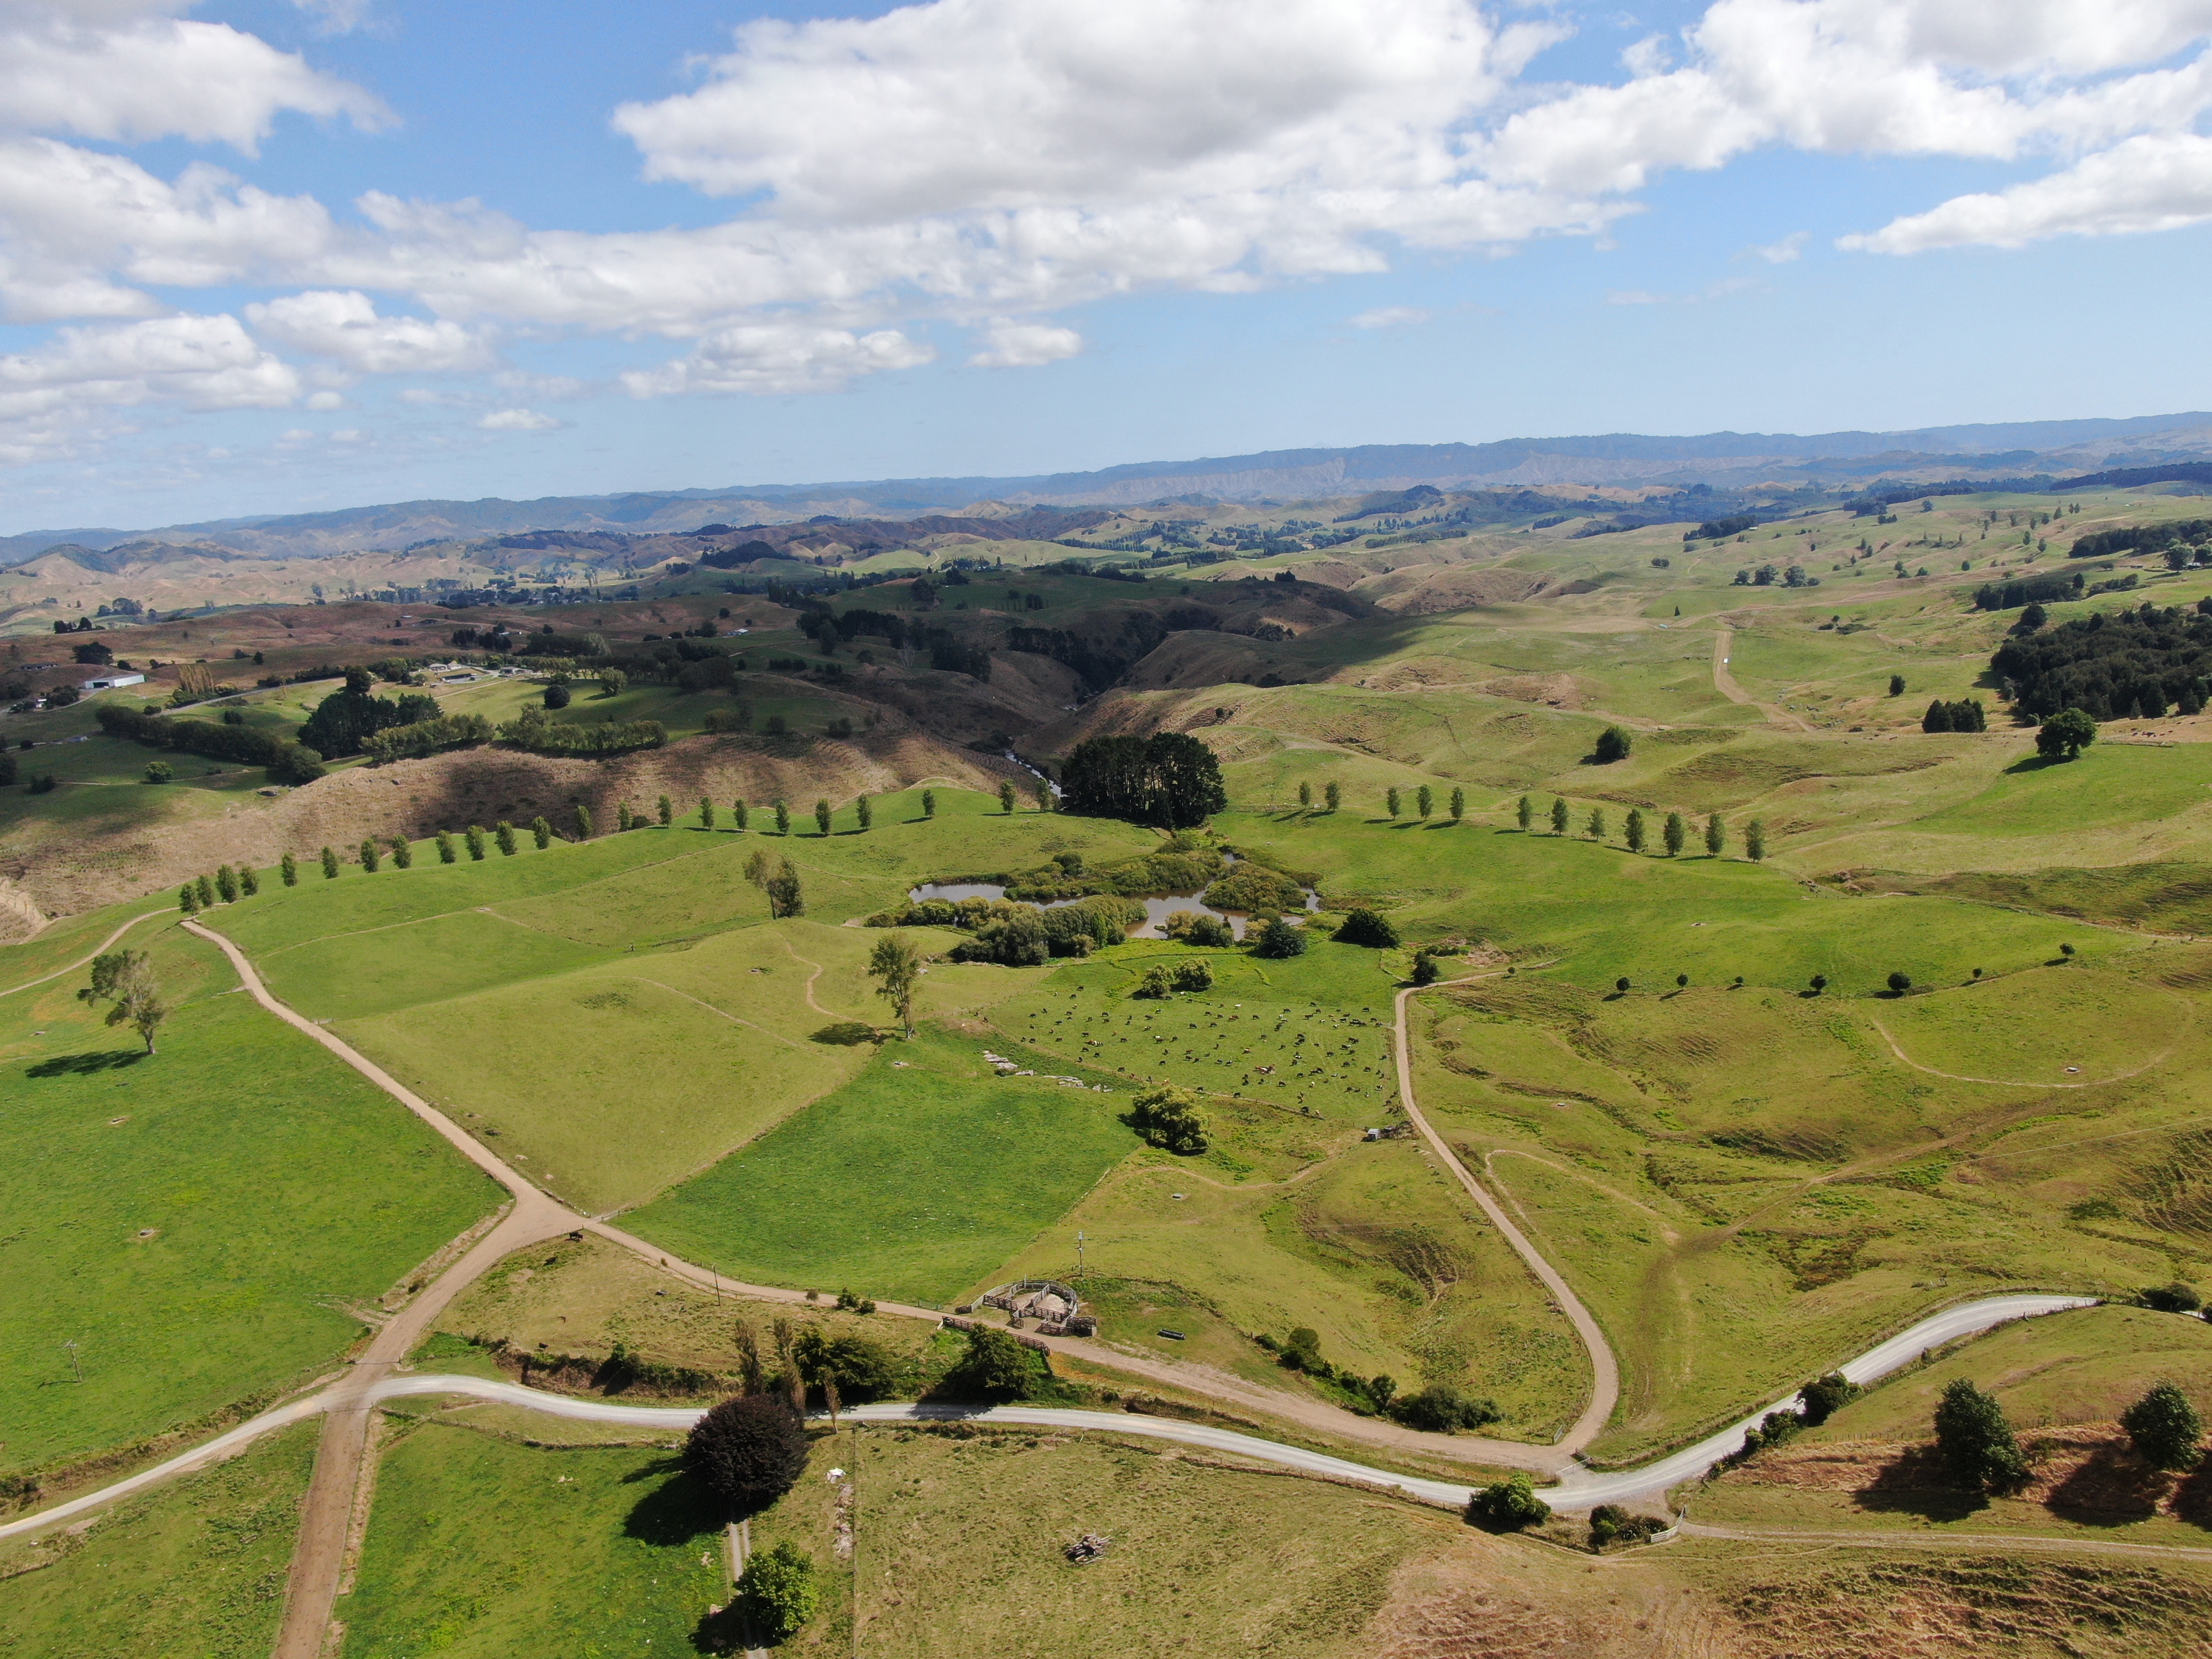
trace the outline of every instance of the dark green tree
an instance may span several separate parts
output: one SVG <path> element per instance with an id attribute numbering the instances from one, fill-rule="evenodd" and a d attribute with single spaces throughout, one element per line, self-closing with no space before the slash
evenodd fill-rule
<path id="1" fill-rule="evenodd" d="M 1824 992 L 1829 982 L 1828 977 L 1823 974 L 1815 973 L 1809 981 L 1809 988 L 1817 995 Z"/>
<path id="2" fill-rule="evenodd" d="M 321 850 L 321 865 L 323 872 L 326 879 L 334 879 L 340 874 L 340 866 L 337 857 L 331 848 L 325 846 Z"/>
<path id="3" fill-rule="evenodd" d="M 1270 919 L 1255 938 L 1253 955 L 1267 959 L 1283 959 L 1303 955 L 1307 949 L 1308 937 L 1304 930 L 1279 916 Z"/>
<path id="4" fill-rule="evenodd" d="M 1357 908 L 1348 913 L 1334 934 L 1337 942 L 1376 949 L 1395 948 L 1401 942 L 1396 929 L 1386 916 L 1369 908 Z"/>
<path id="5" fill-rule="evenodd" d="M 1197 1096 L 1173 1085 L 1163 1085 L 1139 1092 L 1121 1120 L 1147 1143 L 1184 1157 L 1204 1153 L 1207 1146 L 1205 1120 L 1198 1109 Z"/>
<path id="6" fill-rule="evenodd" d="M 1524 1471 L 1516 1471 L 1505 1480 L 1476 1489 L 1469 1502 L 1467 1516 L 1469 1522 L 1492 1530 L 1511 1531 L 1541 1523 L 1550 1517 L 1551 1508 L 1535 1494 L 1530 1476 Z"/>
<path id="7" fill-rule="evenodd" d="M 1858 1396 L 1863 1390 L 1838 1372 L 1831 1372 L 1807 1385 L 1801 1392 L 1801 1414 L 1806 1426 L 1816 1426 L 1827 1421 L 1833 1414 Z"/>
<path id="8" fill-rule="evenodd" d="M 228 864 L 220 866 L 216 875 L 216 885 L 222 902 L 227 904 L 237 902 L 239 890 L 235 873 Z"/>
<path id="9" fill-rule="evenodd" d="M 1667 855 L 1672 857 L 1679 855 L 1686 844 L 1687 833 L 1685 821 L 1680 812 L 1669 812 L 1662 825 L 1662 838 Z"/>
<path id="10" fill-rule="evenodd" d="M 358 861 L 365 872 L 374 873 L 380 868 L 380 851 L 373 838 L 365 837 L 357 849 Z"/>
<path id="11" fill-rule="evenodd" d="M 549 848 L 554 835 L 549 820 L 540 814 L 533 819 L 531 827 L 535 846 L 539 851 Z"/>
<path id="12" fill-rule="evenodd" d="M 1893 994 L 1900 995 L 1910 989 L 1912 982 L 1909 975 L 1901 971 L 1893 971 L 1887 975 L 1887 984 Z"/>
<path id="13" fill-rule="evenodd" d="M 1937 1453 L 1954 1484 L 1962 1490 L 1976 1492 L 2002 1492 L 2018 1488 L 2028 1473 L 2012 1428 L 1997 1401 L 1967 1379 L 1959 1378 L 1947 1387 L 1934 1414 Z"/>
<path id="14" fill-rule="evenodd" d="M 486 842 L 484 833 L 481 827 L 471 823 L 464 832 L 464 840 L 466 850 L 471 861 L 483 861 L 486 856 Z"/>
<path id="15" fill-rule="evenodd" d="M 2069 708 L 2045 721 L 2037 735 L 2038 751 L 2047 758 L 2074 760 L 2096 739 L 2096 721 L 2079 708 Z"/>
<path id="16" fill-rule="evenodd" d="M 2194 1468 L 2202 1458 L 2203 1425 L 2198 1413 L 2186 1395 L 2172 1382 L 2160 1382 L 2124 1411 L 2120 1420 L 2137 1455 L 2156 1469 L 2179 1471 Z"/>
<path id="17" fill-rule="evenodd" d="M 877 994 L 891 1003 L 908 1042 L 914 1036 L 913 1001 L 923 963 L 921 954 L 909 939 L 894 933 L 879 939 L 872 950 L 867 971 L 877 981 Z"/>
<path id="18" fill-rule="evenodd" d="M 505 820 L 500 820 L 495 827 L 495 840 L 502 855 L 512 856 L 517 850 L 515 833 L 511 823 Z"/>
<path id="19" fill-rule="evenodd" d="M 1584 835 L 1594 839 L 1603 840 L 1607 833 L 1607 823 L 1602 807 L 1593 807 L 1584 825 Z"/>
<path id="20" fill-rule="evenodd" d="M 1228 805 L 1217 757 L 1200 740 L 1185 732 L 1161 732 L 1148 738 L 1105 737 L 1087 739 L 1071 750 L 1061 768 L 1062 807 L 1072 814 L 1117 818 L 1170 829 L 1194 829 Z"/>
<path id="21" fill-rule="evenodd" d="M 1593 758 L 1597 764 L 1611 764 L 1627 758 L 1632 752 L 1632 744 L 1630 735 L 1618 726 L 1608 726 L 1600 735 L 1595 746 Z"/>
<path id="22" fill-rule="evenodd" d="M 776 830 L 779 835 L 789 836 L 792 820 L 790 810 L 787 802 L 780 799 L 774 803 L 774 817 Z"/>
<path id="23" fill-rule="evenodd" d="M 252 897 L 258 893 L 258 880 L 257 873 L 251 866 L 241 865 L 237 872 L 241 893 L 246 896 Z"/>
<path id="24" fill-rule="evenodd" d="M 999 1401 L 1017 1401 L 1031 1395 L 1040 1381 L 1039 1356 L 1012 1334 L 988 1326 L 975 1325 L 967 1329 L 968 1352 L 949 1378 L 965 1392 Z"/>
<path id="25" fill-rule="evenodd" d="M 664 793 L 658 799 L 658 820 L 662 828 L 672 825 L 673 811 L 672 799 Z"/>
<path id="26" fill-rule="evenodd" d="M 592 817 L 587 805 L 579 802 L 574 807 L 574 839 L 580 843 L 591 838 L 593 832 Z"/>
<path id="27" fill-rule="evenodd" d="M 1562 836 L 1567 833 L 1570 819 L 1570 809 L 1563 798 L 1555 798 L 1551 808 L 1549 816 L 1552 831 L 1555 836 Z"/>
<path id="28" fill-rule="evenodd" d="M 763 1509 L 788 1492 L 805 1469 L 809 1447 L 802 1420 L 786 1399 L 770 1394 L 734 1396 L 712 1407 L 691 1429 L 682 1455 L 685 1468 L 733 1510 L 745 1514 Z"/>
<path id="29" fill-rule="evenodd" d="M 1906 689 L 1905 678 L 1901 674 L 1893 674 L 1888 684 L 1888 695 L 1893 697 L 1901 696 Z"/>
<path id="30" fill-rule="evenodd" d="M 1524 793 L 1516 802 L 1516 815 L 1518 827 L 1524 834 L 1530 830 L 1534 817 L 1534 808 L 1531 798 Z"/>
<path id="31" fill-rule="evenodd" d="M 856 798 L 855 807 L 858 827 L 863 833 L 872 829 L 872 799 L 865 793 Z"/>
<path id="32" fill-rule="evenodd" d="M 185 916 L 197 915 L 201 909 L 196 886 L 192 882 L 187 881 L 180 886 L 179 896 L 179 908 Z"/>
<path id="33" fill-rule="evenodd" d="M 1639 854 L 1644 851 L 1647 841 L 1644 818 L 1641 808 L 1632 808 L 1625 823 L 1625 842 L 1630 851 Z"/>
<path id="34" fill-rule="evenodd" d="M 566 682 L 555 681 L 545 688 L 543 696 L 543 706 L 549 711 L 563 709 L 569 706 L 573 696 Z"/>
<path id="35" fill-rule="evenodd" d="M 1297 798 L 1301 809 L 1310 809 L 1313 798 L 1311 781 L 1301 780 L 1297 787 Z"/>
<path id="36" fill-rule="evenodd" d="M 203 908 L 211 908 L 216 901 L 212 881 L 208 875 L 203 874 L 196 878 L 195 886 Z"/>
<path id="37" fill-rule="evenodd" d="M 936 816 L 937 805 L 937 795 L 934 789 L 926 789 L 922 792 L 921 803 L 924 818 L 933 818 Z"/>
<path id="38" fill-rule="evenodd" d="M 1745 849 L 1747 856 L 1755 862 L 1763 861 L 1766 849 L 1765 828 L 1762 821 L 1754 819 L 1745 827 Z"/>
<path id="39" fill-rule="evenodd" d="M 1002 813 L 1011 815 L 1014 812 L 1016 802 L 1016 788 L 1012 780 L 1002 780 L 998 788 L 998 799 Z"/>
<path id="40" fill-rule="evenodd" d="M 1416 789 L 1415 802 L 1417 814 L 1419 819 L 1425 822 L 1432 815 L 1435 799 L 1431 787 L 1424 783 Z"/>
<path id="41" fill-rule="evenodd" d="M 715 805 L 711 798 L 702 797 L 698 804 L 698 812 L 700 825 L 702 830 L 713 830 L 715 822 Z"/>
<path id="42" fill-rule="evenodd" d="M 830 836 L 833 813 L 831 806 L 826 799 L 817 799 L 813 814 L 819 835 L 824 837 Z"/>
<path id="43" fill-rule="evenodd" d="M 738 798 L 734 800 L 732 807 L 732 820 L 735 829 L 741 833 L 749 830 L 749 805 L 744 798 Z"/>
<path id="44" fill-rule="evenodd" d="M 1723 851 L 1726 842 L 1725 829 L 1717 813 L 1709 814 L 1704 833 L 1705 844 L 1709 855 L 1718 858 Z"/>
<path id="45" fill-rule="evenodd" d="M 1386 805 L 1389 817 L 1395 820 L 1402 816 L 1402 798 L 1401 790 L 1394 786 L 1388 789 L 1386 794 Z"/>
<path id="46" fill-rule="evenodd" d="M 1333 813 L 1340 810 L 1342 793 L 1340 782 L 1330 781 L 1324 787 L 1324 801 L 1327 810 Z"/>
<path id="47" fill-rule="evenodd" d="M 1466 805 L 1466 790 L 1461 787 L 1454 787 L 1449 798 L 1449 815 L 1452 822 L 1459 823 L 1464 820 Z"/>
<path id="48" fill-rule="evenodd" d="M 391 856 L 395 867 L 403 870 L 411 868 L 412 858 L 411 843 L 404 837 L 394 837 L 390 840 Z"/>
<path id="49" fill-rule="evenodd" d="M 441 864 L 450 865 L 456 863 L 458 855 L 455 842 L 451 833 L 441 829 L 436 832 L 434 840 Z"/>
<path id="50" fill-rule="evenodd" d="M 1435 983 L 1441 975 L 1436 958 L 1425 953 L 1416 954 L 1412 968 L 1411 981 L 1415 987 L 1425 987 Z"/>
<path id="51" fill-rule="evenodd" d="M 298 870 L 296 859 L 291 852 L 286 851 L 280 859 L 279 872 L 283 884 L 288 888 L 296 886 L 298 880 Z"/>

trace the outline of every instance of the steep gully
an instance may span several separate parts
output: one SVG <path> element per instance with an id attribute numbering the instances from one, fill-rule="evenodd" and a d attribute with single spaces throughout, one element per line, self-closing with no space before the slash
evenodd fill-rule
<path id="1" fill-rule="evenodd" d="M 349 1522 L 369 1453 L 369 1413 L 384 1400 L 433 1394 L 480 1398 L 572 1419 L 624 1423 L 651 1430 L 684 1430 L 700 1414 L 692 1409 L 640 1407 L 577 1399 L 471 1376 L 403 1374 L 404 1361 L 458 1293 L 512 1252 L 563 1234 L 589 1231 L 690 1282 L 761 1299 L 803 1303 L 799 1291 L 738 1284 L 558 1203 L 357 1050 L 273 997 L 244 954 L 222 934 L 189 919 L 180 925 L 222 950 L 257 1003 L 321 1045 L 400 1103 L 512 1195 L 497 1223 L 378 1331 L 336 1383 L 277 1407 L 190 1450 L 96 1491 L 0 1526 L 0 1540 L 57 1525 L 233 1454 L 262 1436 L 320 1413 L 325 1421 L 291 1565 L 276 1659 L 316 1659 L 322 1653 L 343 1569 Z M 1595 1319 L 1419 1111 L 1413 1084 L 1406 1012 L 1410 988 L 1396 997 L 1394 1029 L 1401 1098 L 1414 1128 L 1555 1299 L 1591 1357 L 1590 1401 L 1563 1440 L 1551 1448 L 1474 1437 L 1425 1435 L 1306 1401 L 1203 1367 L 1152 1360 L 1078 1339 L 1036 1339 L 1072 1357 L 1279 1416 L 1326 1433 L 1482 1464 L 1528 1468 L 1558 1482 L 1546 1495 L 1568 1510 L 1649 1496 L 1701 1474 L 1740 1448 L 1760 1412 L 1636 1470 L 1601 1474 L 1584 1468 L 1574 1455 L 1601 1431 L 1619 1399 L 1619 1367 Z M 1232 1431 L 1150 1415 L 1021 1407 L 969 1407 L 900 1404 L 854 1407 L 845 1414 L 861 1422 L 951 1419 L 1106 1431 L 1210 1448 L 1279 1467 L 1399 1492 L 1423 1502 L 1463 1506 L 1473 1487 L 1410 1476 Z M 1946 1343 L 2013 1320 L 2092 1304 L 2094 1298 L 2025 1295 L 1984 1298 L 1928 1317 L 1841 1367 L 1854 1382 L 1868 1382 Z M 938 1321 L 938 1310 L 879 1303 L 882 1313 Z"/>

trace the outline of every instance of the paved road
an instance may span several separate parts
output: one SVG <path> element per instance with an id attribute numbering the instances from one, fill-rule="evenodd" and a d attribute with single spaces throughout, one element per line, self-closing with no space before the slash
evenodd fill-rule
<path id="1" fill-rule="evenodd" d="M 1590 1397 L 1584 1409 L 1554 1449 L 1556 1468 L 1566 1468 L 1568 1460 L 1603 1431 L 1619 1401 L 1619 1365 L 1600 1325 L 1557 1270 L 1540 1255 L 1488 1191 L 1465 1166 L 1419 1108 L 1413 1081 L 1406 1007 L 1416 988 L 1400 990 L 1395 999 L 1395 1040 L 1401 1101 L 1412 1123 L 1533 1273 L 1546 1286 L 1577 1334 L 1589 1358 L 1593 1374 Z M 1496 972 L 1440 982 L 1431 989 L 1501 976 Z"/>

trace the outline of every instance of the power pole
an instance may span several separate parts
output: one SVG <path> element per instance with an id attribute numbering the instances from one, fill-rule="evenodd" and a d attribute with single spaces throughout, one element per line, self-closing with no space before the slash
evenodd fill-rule
<path id="1" fill-rule="evenodd" d="M 81 1383 L 83 1380 L 78 1358 L 78 1340 L 72 1339 L 60 1345 L 70 1352 L 75 1382 Z"/>
<path id="2" fill-rule="evenodd" d="M 1078 1278 L 1085 1277 L 1085 1234 L 1079 1229 L 1078 1237 L 1079 1261 Z"/>

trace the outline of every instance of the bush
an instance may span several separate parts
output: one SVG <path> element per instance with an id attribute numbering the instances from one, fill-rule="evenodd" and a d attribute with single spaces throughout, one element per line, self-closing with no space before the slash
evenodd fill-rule
<path id="1" fill-rule="evenodd" d="M 1833 1414 L 1863 1392 L 1858 1386 L 1850 1382 L 1839 1372 L 1832 1372 L 1807 1385 L 1801 1392 L 1802 1414 L 1805 1426 L 1817 1426 L 1827 1421 Z"/>
<path id="2" fill-rule="evenodd" d="M 1163 924 L 1162 931 L 1167 938 L 1202 948 L 1217 948 L 1229 946 L 1234 943 L 1233 931 L 1226 920 L 1197 912 L 1179 911 L 1170 915 Z"/>
<path id="3" fill-rule="evenodd" d="M 1259 914 L 1300 910 L 1305 901 L 1301 885 L 1289 876 L 1249 860 L 1240 860 L 1224 877 L 1210 884 L 1202 894 L 1203 902 L 1216 909 L 1249 914 Z"/>
<path id="4" fill-rule="evenodd" d="M 166 784 L 173 781 L 174 775 L 173 769 L 168 763 L 158 760 L 148 763 L 143 772 L 143 781 L 149 784 Z"/>
<path id="5" fill-rule="evenodd" d="M 1595 746 L 1593 759 L 1599 764 L 1611 764 L 1627 758 L 1632 751 L 1632 743 L 1629 734 L 1618 726 L 1610 726 L 1601 732 Z"/>
<path id="6" fill-rule="evenodd" d="M 860 1402 L 900 1392 L 905 1382 L 902 1368 L 885 1346 L 867 1338 L 850 1334 L 825 1339 L 817 1328 L 809 1328 L 794 1340 L 791 1352 L 803 1378 L 817 1388 L 825 1382 L 834 1382 L 842 1402 Z M 867 1302 L 856 1310 L 873 1311 L 874 1304 Z M 857 1298 L 845 1297 L 840 1301 L 854 1304 Z"/>
<path id="7" fill-rule="evenodd" d="M 1334 935 L 1338 942 L 1377 949 L 1396 947 L 1401 940 L 1393 924 L 1384 916 L 1370 909 L 1361 908 L 1350 911 Z"/>
<path id="8" fill-rule="evenodd" d="M 1288 959 L 1305 953 L 1309 941 L 1305 930 L 1279 916 L 1270 920 L 1261 931 L 1254 943 L 1253 955 L 1267 959 Z"/>
<path id="9" fill-rule="evenodd" d="M 802 1421 L 782 1398 L 767 1395 L 749 1395 L 727 1399 L 709 1410 L 690 1431 L 683 1455 L 686 1469 L 734 1509 L 750 1512 L 765 1507 L 789 1491 L 806 1468 L 808 1446 Z"/>
<path id="10" fill-rule="evenodd" d="M 781 1644 L 796 1634 L 815 1613 L 818 1599 L 811 1559 L 787 1540 L 750 1558 L 737 1585 L 738 1604 L 759 1639 Z"/>
<path id="11" fill-rule="evenodd" d="M 572 693 L 565 682 L 556 681 L 546 687 L 543 697 L 544 707 L 549 710 L 558 710 L 568 707 L 572 700 Z"/>
<path id="12" fill-rule="evenodd" d="M 1666 1530 L 1669 1523 L 1660 1517 L 1634 1515 L 1618 1504 L 1601 1504 L 1592 1510 L 1589 1519 L 1589 1543 L 1593 1550 L 1601 1550 L 1613 1543 L 1642 1544 L 1661 1531 Z"/>
<path id="13" fill-rule="evenodd" d="M 2160 1311 L 2186 1314 L 2197 1312 L 2203 1305 L 2202 1297 L 2194 1286 L 2184 1281 L 2175 1281 L 2167 1285 L 2146 1288 L 2140 1294 L 2139 1300 L 2143 1306 Z"/>
<path id="14" fill-rule="evenodd" d="M 1049 1375 L 1039 1354 L 1006 1332 L 987 1326 L 973 1326 L 967 1331 L 969 1352 L 946 1379 L 963 1392 L 1000 1400 L 1018 1400 L 1030 1397 L 1042 1375 Z"/>
<path id="15" fill-rule="evenodd" d="M 1551 1515 L 1550 1506 L 1535 1494 L 1528 1474 L 1517 1470 L 1510 1478 L 1475 1490 L 1466 1510 L 1468 1522 L 1494 1530 L 1516 1530 L 1545 1522 Z"/>
<path id="16" fill-rule="evenodd" d="M 1207 1148 L 1205 1121 L 1197 1109 L 1197 1097 L 1188 1091 L 1165 1084 L 1138 1093 L 1122 1121 L 1148 1144 L 1184 1157 L 1203 1153 Z"/>
<path id="17" fill-rule="evenodd" d="M 1499 1420 L 1501 1413 L 1490 1399 L 1468 1397 L 1451 1385 L 1435 1385 L 1412 1394 L 1397 1395 L 1391 1404 L 1390 1415 L 1410 1428 L 1429 1432 L 1445 1433 L 1476 1430 Z"/>
<path id="18" fill-rule="evenodd" d="M 1425 987 L 1435 983 L 1440 976 L 1440 971 L 1435 957 L 1425 953 L 1415 956 L 1410 981 L 1415 987 Z"/>

